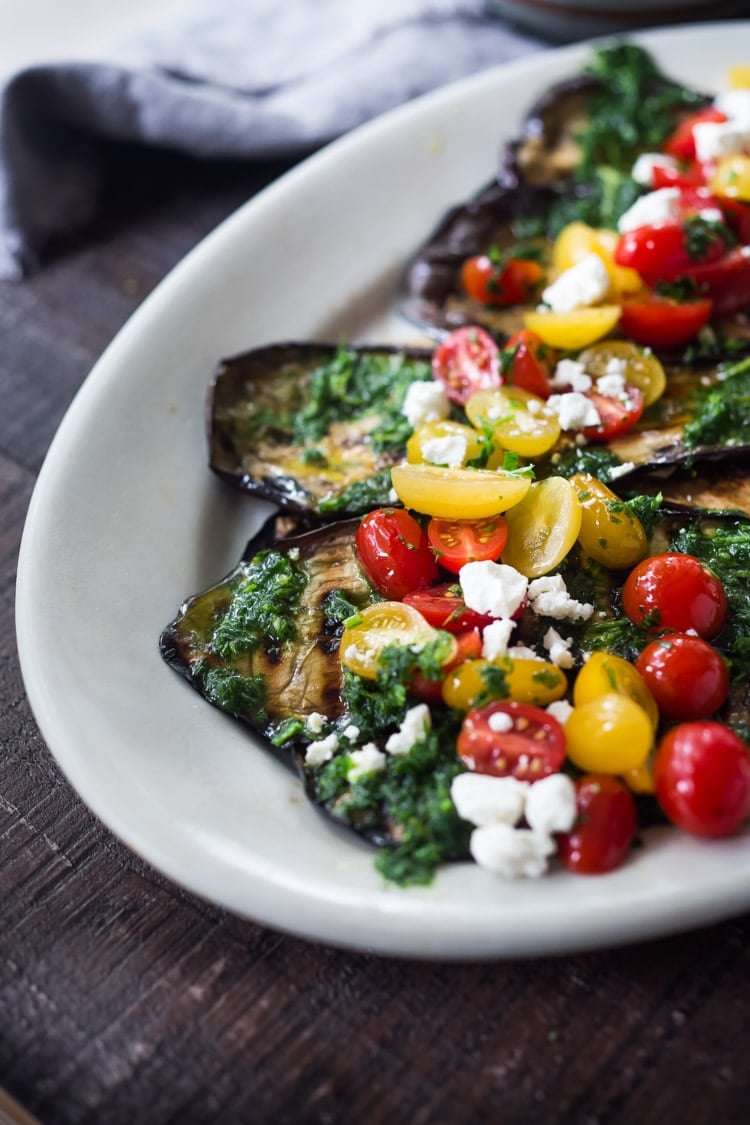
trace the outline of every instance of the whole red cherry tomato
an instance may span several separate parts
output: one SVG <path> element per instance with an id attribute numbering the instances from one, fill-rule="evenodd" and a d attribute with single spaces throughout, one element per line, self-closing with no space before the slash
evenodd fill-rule
<path id="1" fill-rule="evenodd" d="M 729 675 L 726 662 L 718 650 L 699 637 L 680 633 L 664 635 L 647 646 L 636 660 L 636 667 L 645 681 L 662 714 L 670 719 L 687 720 L 706 718 L 716 712 L 726 700 L 729 689 Z"/>
<path id="2" fill-rule="evenodd" d="M 636 624 L 655 629 L 667 629 L 683 632 L 693 630 L 707 640 L 719 633 L 726 620 L 728 609 L 726 594 L 720 580 L 698 559 L 691 555 L 667 553 L 646 558 L 631 571 L 624 584 L 622 593 L 623 607 L 627 616 Z"/>
<path id="3" fill-rule="evenodd" d="M 543 279 L 543 270 L 537 261 L 512 258 L 495 262 L 490 255 L 480 255 L 466 259 L 461 270 L 462 285 L 469 297 L 483 304 L 500 307 L 531 302 Z"/>
<path id="4" fill-rule="evenodd" d="M 427 532 L 429 541 L 441 566 L 453 573 L 458 573 L 462 566 L 471 561 L 498 561 L 507 541 L 507 523 L 502 514 L 482 520 L 467 521 L 432 518 L 428 525 Z"/>
<path id="5" fill-rule="evenodd" d="M 688 229 L 690 219 L 671 218 L 657 223 L 641 226 L 622 234 L 616 246 L 614 257 L 618 265 L 636 270 L 648 286 L 654 286 L 660 281 L 670 281 L 683 276 L 693 276 L 697 266 L 715 262 L 723 257 L 727 251 L 727 243 L 719 231 L 705 226 L 706 241 L 699 256 L 688 251 L 689 240 Z"/>
<path id="6" fill-rule="evenodd" d="M 438 580 L 439 570 L 425 532 L 417 521 L 403 509 L 381 508 L 367 514 L 360 523 L 355 540 L 357 557 L 367 576 L 379 592 L 390 600 L 400 600 L 410 591 L 429 586 Z"/>
<path id="7" fill-rule="evenodd" d="M 629 851 L 637 828 L 637 818 L 634 800 L 628 789 L 612 775 L 590 774 L 576 780 L 577 822 L 572 831 L 558 836 L 558 849 L 561 860 L 568 869 L 579 874 L 600 874 L 611 870 L 623 862 Z"/>
<path id="8" fill-rule="evenodd" d="M 738 829 L 750 815 L 750 749 L 731 729 L 717 722 L 706 721 L 681 724 L 669 732 L 660 743 L 654 762 L 654 777 L 657 800 L 670 820 L 684 830 L 701 837 L 720 837 L 729 835 Z"/>
<path id="9" fill-rule="evenodd" d="M 509 701 L 491 703 L 484 707 L 470 710 L 466 713 L 457 742 L 458 755 L 470 771 L 501 776 L 512 776 L 518 779 L 533 782 L 559 771 L 565 758 L 565 737 L 562 726 L 552 715 L 531 705 Z"/>
<path id="10" fill-rule="evenodd" d="M 464 405 L 470 396 L 478 391 L 498 388 L 504 382 L 500 370 L 498 345 L 486 331 L 476 326 L 469 326 L 452 331 L 433 353 L 432 368 L 435 379 L 442 383 L 447 397 L 460 405 Z"/>

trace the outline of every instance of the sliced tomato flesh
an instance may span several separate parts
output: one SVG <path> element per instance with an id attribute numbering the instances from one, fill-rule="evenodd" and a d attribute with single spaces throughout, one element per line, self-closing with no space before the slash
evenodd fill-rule
<path id="1" fill-rule="evenodd" d="M 435 552 L 438 563 L 452 573 L 458 573 L 462 566 L 471 561 L 497 561 L 504 549 L 507 538 L 507 523 L 503 515 L 476 521 L 467 521 L 432 518 L 428 525 L 427 532 L 429 543 Z"/>
<path id="2" fill-rule="evenodd" d="M 629 384 L 622 396 L 604 395 L 595 391 L 588 391 L 587 395 L 593 403 L 600 418 L 600 425 L 585 427 L 583 433 L 587 440 L 591 442 L 607 441 L 630 431 L 640 418 L 643 412 L 643 396 L 639 389 Z"/>
<path id="3" fill-rule="evenodd" d="M 475 629 L 482 629 L 494 620 L 491 616 L 478 613 L 466 606 L 462 596 L 460 586 L 456 583 L 444 583 L 425 590 L 416 590 L 406 595 L 403 599 L 405 603 L 418 611 L 431 626 L 451 632 L 456 635 Z"/>
<path id="4" fill-rule="evenodd" d="M 512 701 L 499 701 L 471 710 L 466 714 L 457 742 L 458 755 L 470 771 L 500 776 L 512 776 L 520 780 L 533 782 L 559 771 L 565 759 L 565 736 L 561 724 L 549 713 L 537 707 Z"/>

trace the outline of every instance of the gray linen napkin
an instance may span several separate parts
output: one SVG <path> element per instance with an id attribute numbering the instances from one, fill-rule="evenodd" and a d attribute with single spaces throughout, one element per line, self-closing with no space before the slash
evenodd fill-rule
<path id="1" fill-rule="evenodd" d="M 236 158 L 254 160 L 305 153 L 383 111 L 449 81 L 540 48 L 541 43 L 482 16 L 480 0 L 200 0 L 187 8 L 181 18 L 133 37 L 100 62 L 39 65 L 12 75 L 0 89 L 0 277 L 18 279 L 37 265 L 39 254 L 52 236 L 83 227 L 94 215 L 114 141 L 162 146 L 203 159 Z"/>

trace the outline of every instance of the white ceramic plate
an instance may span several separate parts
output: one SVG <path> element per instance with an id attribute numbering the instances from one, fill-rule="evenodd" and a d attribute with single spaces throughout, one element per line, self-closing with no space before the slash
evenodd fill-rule
<path id="1" fill-rule="evenodd" d="M 403 890 L 382 885 L 369 847 L 334 827 L 305 802 L 299 781 L 226 716 L 207 705 L 159 659 L 157 638 L 184 598 L 228 572 L 267 509 L 224 487 L 207 470 L 203 418 L 206 384 L 218 357 L 270 341 L 294 338 L 413 338 L 413 330 L 388 314 L 396 279 L 406 255 L 425 237 L 446 207 L 471 193 L 493 173 L 502 141 L 515 130 L 530 100 L 551 82 L 574 72 L 590 53 L 588 45 L 543 54 L 475 77 L 400 109 L 327 148 L 250 202 L 212 234 L 165 280 L 120 333 L 85 382 L 52 444 L 31 502 L 19 565 L 17 615 L 20 655 L 30 700 L 44 737 L 71 782 L 91 808 L 125 843 L 181 885 L 237 913 L 308 938 L 396 955 L 470 958 L 561 952 L 640 938 L 718 919 L 750 908 L 750 837 L 706 844 L 663 829 L 618 872 L 592 880 L 558 872 L 541 881 L 502 883 L 469 863 L 444 868 L 431 888 Z M 644 36 L 667 69 L 682 78 L 718 88 L 750 27 L 714 25 Z"/>

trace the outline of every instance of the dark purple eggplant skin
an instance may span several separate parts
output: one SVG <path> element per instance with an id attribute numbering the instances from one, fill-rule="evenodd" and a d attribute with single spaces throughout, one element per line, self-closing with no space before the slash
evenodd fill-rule
<path id="1" fill-rule="evenodd" d="M 366 604 L 371 598 L 371 588 L 360 572 L 354 549 L 354 539 L 359 520 L 342 521 L 279 539 L 277 516 L 272 516 L 247 546 L 240 563 L 217 584 L 187 599 L 161 634 L 159 645 L 162 658 L 206 700 L 220 706 L 207 692 L 200 668 L 202 659 L 212 668 L 222 668 L 249 676 L 263 675 L 267 683 L 264 714 L 228 713 L 267 741 L 273 751 L 270 735 L 287 717 L 304 717 L 315 710 L 334 718 L 344 709 L 341 699 L 342 670 L 338 655 L 338 632 L 325 618 L 320 605 L 328 592 L 341 589 L 357 605 Z M 284 553 L 298 552 L 300 562 L 312 576 L 300 602 L 298 638 L 285 644 L 282 655 L 259 650 L 233 664 L 211 651 L 210 638 L 215 621 L 231 601 L 230 583 L 244 564 L 269 547 Z M 289 748 L 280 755 L 287 762 L 291 761 Z"/>
<path id="2" fill-rule="evenodd" d="M 317 509 L 321 499 L 348 485 L 367 480 L 390 467 L 403 456 L 403 448 L 375 452 L 361 421 L 344 419 L 338 424 L 329 477 L 329 467 L 301 463 L 302 446 L 292 445 L 288 437 L 273 441 L 246 433 L 247 422 L 258 410 L 299 409 L 304 403 L 303 374 L 332 359 L 341 348 L 335 343 L 288 342 L 273 343 L 220 361 L 209 388 L 207 427 L 211 469 L 228 484 L 275 503 L 288 512 L 307 516 L 312 520 L 338 519 L 361 513 L 359 509 L 322 513 Z M 431 359 L 431 349 L 390 345 L 347 348 L 362 355 L 404 358 L 427 365 Z"/>

